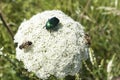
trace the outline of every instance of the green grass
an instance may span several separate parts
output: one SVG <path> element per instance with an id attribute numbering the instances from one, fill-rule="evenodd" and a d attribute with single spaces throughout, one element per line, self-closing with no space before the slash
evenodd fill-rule
<path id="1" fill-rule="evenodd" d="M 114 76 L 116 76 L 120 75 L 120 62 L 119 64 L 120 54 L 120 1 L 118 0 L 0 0 L 0 11 L 2 12 L 3 16 L 13 33 L 14 34 L 15 34 L 20 24 L 25 18 L 28 19 L 37 13 L 41 12 L 45 10 L 50 10 L 57 9 L 61 10 L 65 13 L 70 16 L 75 20 L 79 22 L 85 27 L 85 31 L 91 36 L 91 53 L 89 53 L 93 56 L 85 62 L 83 62 L 83 67 L 79 74 L 76 74 L 75 79 L 76 80 L 82 79 L 83 80 L 105 80 L 108 78 L 107 67 L 108 64 L 110 60 L 114 61 L 115 65 L 114 63 L 113 69 L 110 74 Z M 0 48 L 4 47 L 3 51 L 2 52 L 7 55 L 0 55 L 0 79 L 3 80 L 38 80 L 38 79 L 33 73 L 29 73 L 23 68 L 23 64 L 15 59 L 15 46 L 12 39 L 4 25 L 3 25 L 1 19 L 0 22 Z M 51 76 L 49 80 L 58 80 L 53 76 Z M 69 80 L 67 77 L 62 80 Z M 114 60 L 113 60 L 113 56 L 115 56 Z M 89 60 L 93 58 L 93 61 Z"/>

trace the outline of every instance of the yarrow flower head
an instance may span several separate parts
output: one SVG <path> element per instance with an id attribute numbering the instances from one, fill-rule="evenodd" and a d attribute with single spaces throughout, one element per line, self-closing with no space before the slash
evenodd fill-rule
<path id="1" fill-rule="evenodd" d="M 21 24 L 14 38 L 15 39 L 14 42 L 17 43 L 18 43 L 18 45 L 16 49 L 16 58 L 24 63 L 25 68 L 29 71 L 31 71 L 35 73 L 39 78 L 43 79 L 47 79 L 52 75 L 56 76 L 58 78 L 63 78 L 68 75 L 75 75 L 80 70 L 82 62 L 82 60 L 84 60 L 88 58 L 88 54 L 85 36 L 84 30 L 82 25 L 75 21 L 71 18 L 66 15 L 61 11 L 57 10 L 54 10 L 50 11 L 45 11 L 41 13 L 39 13 L 35 15 L 30 19 L 23 22 Z M 56 20 L 56 24 L 55 22 Z"/>

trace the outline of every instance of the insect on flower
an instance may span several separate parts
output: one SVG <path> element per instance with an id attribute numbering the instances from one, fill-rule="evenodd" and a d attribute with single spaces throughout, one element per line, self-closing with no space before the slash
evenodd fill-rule
<path id="1" fill-rule="evenodd" d="M 89 35 L 90 34 L 85 34 L 86 43 L 89 47 L 91 44 L 91 39 Z"/>
<path id="2" fill-rule="evenodd" d="M 47 21 L 45 26 L 47 30 L 52 30 L 58 25 L 59 21 L 59 19 L 55 17 L 53 17 Z"/>
<path id="3" fill-rule="evenodd" d="M 23 43 L 18 47 L 21 49 L 25 49 L 32 45 L 32 42 L 30 41 L 28 41 Z"/>

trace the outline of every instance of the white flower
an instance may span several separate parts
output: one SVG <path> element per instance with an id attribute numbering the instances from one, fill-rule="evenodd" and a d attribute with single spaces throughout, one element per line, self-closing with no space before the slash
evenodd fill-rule
<path id="1" fill-rule="evenodd" d="M 29 20 L 22 22 L 14 38 L 15 40 L 13 41 L 18 43 L 18 45 L 16 49 L 16 58 L 24 63 L 26 69 L 28 69 L 28 71 L 31 71 L 35 73 L 38 77 L 42 79 L 46 79 L 51 75 L 53 75 L 57 77 L 58 78 L 62 78 L 68 75 L 75 75 L 80 70 L 82 61 L 80 60 L 87 59 L 88 55 L 88 53 L 86 50 L 87 48 L 83 26 L 69 17 L 62 12 L 58 10 L 53 10 L 51 11 L 45 11 L 36 15 L 35 15 Z M 58 25 L 56 27 L 60 28 L 59 29 L 55 31 L 50 31 L 45 28 L 45 25 L 48 20 L 49 19 L 53 17 L 57 17 L 60 21 Z M 32 41 L 32 45 L 30 45 L 26 48 L 21 49 L 18 47 L 22 45 L 23 44 L 28 41 Z"/>

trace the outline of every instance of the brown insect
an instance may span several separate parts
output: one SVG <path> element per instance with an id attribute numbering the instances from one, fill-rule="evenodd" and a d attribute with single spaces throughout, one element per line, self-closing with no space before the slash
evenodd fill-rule
<path id="1" fill-rule="evenodd" d="M 27 48 L 32 45 L 32 42 L 30 41 L 29 41 L 22 43 L 19 47 L 20 49 L 24 49 Z"/>
<path id="2" fill-rule="evenodd" d="M 91 39 L 89 35 L 90 34 L 85 34 L 86 43 L 89 47 L 91 44 Z"/>

